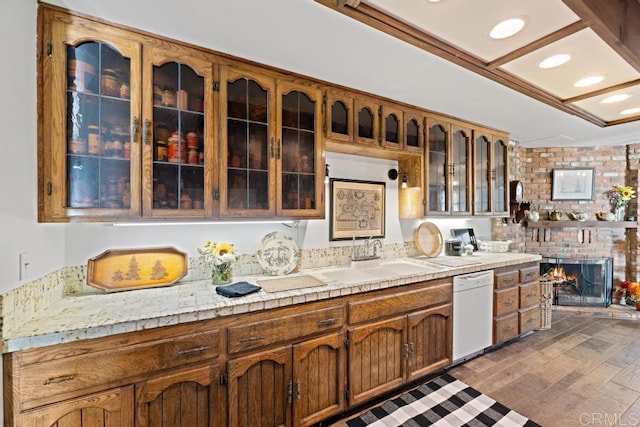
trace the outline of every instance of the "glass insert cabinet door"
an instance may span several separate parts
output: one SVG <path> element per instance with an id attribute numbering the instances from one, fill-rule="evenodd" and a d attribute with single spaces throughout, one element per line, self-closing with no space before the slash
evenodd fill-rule
<path id="1" fill-rule="evenodd" d="M 144 86 L 144 119 L 141 124 L 144 153 L 143 171 L 144 187 L 143 213 L 145 217 L 204 217 L 213 215 L 212 178 L 217 169 L 213 157 L 213 122 L 210 118 L 213 113 L 213 66 L 209 58 L 195 50 L 181 49 L 179 60 L 172 49 L 150 47 L 145 51 L 144 62 L 145 77 Z"/>
<path id="2" fill-rule="evenodd" d="M 451 194 L 452 204 L 451 209 L 453 213 L 469 213 L 471 209 L 470 204 L 470 194 L 469 190 L 470 174 L 470 131 L 452 127 L 451 156 L 452 190 Z"/>
<path id="3" fill-rule="evenodd" d="M 491 180 L 490 171 L 491 143 L 489 137 L 485 135 L 474 135 L 474 146 L 475 172 L 474 205 L 474 214 L 490 213 L 491 206 L 490 203 L 490 184 Z"/>
<path id="4" fill-rule="evenodd" d="M 131 168 L 130 95 L 130 61 L 108 44 L 96 42 L 88 42 L 80 45 L 67 47 L 68 68 L 67 81 L 67 129 L 68 147 L 67 152 L 68 190 L 68 206 L 72 208 L 92 208 L 129 209 L 131 205 Z"/>
<path id="5" fill-rule="evenodd" d="M 46 183 L 45 220 L 56 220 L 80 217 L 113 218 L 139 215 L 141 210 L 140 197 L 140 146 L 136 127 L 140 116 L 140 93 L 131 90 L 140 78 L 140 43 L 117 36 L 113 32 L 104 38 L 97 34 L 100 26 L 96 26 L 93 41 L 90 33 L 76 34 L 59 22 L 53 22 L 50 68 L 50 85 L 43 89 L 49 93 L 51 106 L 45 106 L 43 126 L 47 143 L 43 148 L 43 157 L 48 159 L 44 168 L 44 175 L 51 179 Z M 62 132 L 57 129 L 62 122 L 65 126 Z"/>
<path id="6" fill-rule="evenodd" d="M 165 64 L 153 66 L 153 153 L 152 174 L 153 192 L 152 209 L 157 210 L 204 210 L 205 188 L 205 145 L 204 78 L 196 73 L 192 68 L 182 63 L 170 62 Z"/>
<path id="7" fill-rule="evenodd" d="M 274 177 L 276 145 L 274 131 L 275 91 L 275 81 L 270 78 L 235 69 L 227 68 L 222 73 L 221 97 L 222 121 L 221 165 L 222 169 L 220 197 L 220 216 L 271 216 L 275 214 Z"/>
<path id="8" fill-rule="evenodd" d="M 492 169 L 493 191 L 493 213 L 508 212 L 508 206 L 507 170 L 508 142 L 506 138 L 499 137 L 495 136 L 493 142 L 493 162 Z"/>
<path id="9" fill-rule="evenodd" d="M 319 131 L 321 127 L 321 106 L 322 98 L 320 89 L 305 86 L 301 86 L 288 82 L 279 82 L 278 87 L 279 117 L 276 156 L 279 167 L 279 172 L 277 179 L 279 213 L 284 216 L 307 217 L 319 217 L 324 215 L 324 151 L 319 142 Z"/>
<path id="10" fill-rule="evenodd" d="M 448 152 L 447 148 L 448 142 L 448 129 L 439 124 L 435 124 L 428 129 L 429 134 L 427 150 L 428 158 L 427 170 L 428 184 L 428 211 L 434 213 L 443 213 L 449 211 L 448 194 L 447 189 L 451 172 L 448 163 Z"/>

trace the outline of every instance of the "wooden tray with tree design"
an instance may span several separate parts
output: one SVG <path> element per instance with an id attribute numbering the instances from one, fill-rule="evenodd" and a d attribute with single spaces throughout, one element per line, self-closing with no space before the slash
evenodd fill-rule
<path id="1" fill-rule="evenodd" d="M 88 260 L 87 284 L 109 292 L 167 286 L 175 283 L 187 274 L 188 267 L 187 254 L 172 247 L 160 247 L 156 248 L 128 249 L 109 249 L 99 255 Z"/>

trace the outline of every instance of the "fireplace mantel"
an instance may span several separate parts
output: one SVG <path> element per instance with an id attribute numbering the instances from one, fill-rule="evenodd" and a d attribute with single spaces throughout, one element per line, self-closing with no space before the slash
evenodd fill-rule
<path id="1" fill-rule="evenodd" d="M 638 221 L 602 221 L 594 220 L 588 221 L 566 220 L 558 220 L 554 221 L 550 220 L 542 220 L 544 221 L 526 222 L 526 226 L 532 228 L 638 228 Z"/>

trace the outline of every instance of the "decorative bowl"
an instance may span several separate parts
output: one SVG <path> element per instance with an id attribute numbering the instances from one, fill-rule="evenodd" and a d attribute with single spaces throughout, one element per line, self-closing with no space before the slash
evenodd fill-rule
<path id="1" fill-rule="evenodd" d="M 588 220 L 591 216 L 591 214 L 590 213 L 582 212 L 574 212 L 573 215 L 572 215 L 575 220 L 580 221 L 584 221 Z"/>

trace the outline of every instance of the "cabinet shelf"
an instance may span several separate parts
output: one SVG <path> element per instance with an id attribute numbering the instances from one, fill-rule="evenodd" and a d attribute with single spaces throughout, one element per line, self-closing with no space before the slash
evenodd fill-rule
<path id="1" fill-rule="evenodd" d="M 544 220 L 546 221 L 526 222 L 526 226 L 532 228 L 638 228 L 638 221 L 602 221 L 594 220 L 586 221 L 564 220 L 553 221 L 551 220 Z"/>

